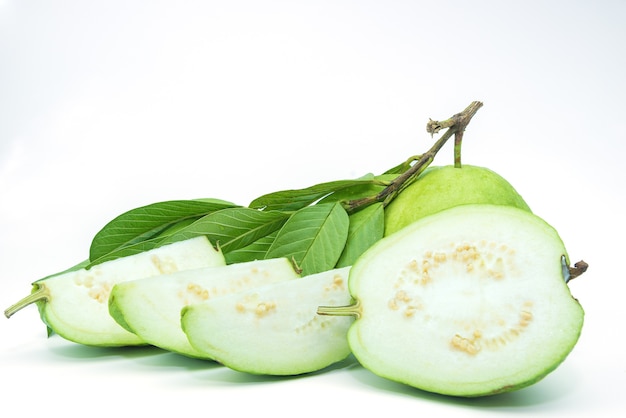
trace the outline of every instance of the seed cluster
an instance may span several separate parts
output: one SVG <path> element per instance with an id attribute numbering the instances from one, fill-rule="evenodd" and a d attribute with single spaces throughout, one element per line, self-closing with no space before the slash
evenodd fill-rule
<path id="1" fill-rule="evenodd" d="M 303 325 L 300 326 L 294 329 L 297 334 L 303 334 L 310 331 L 314 331 L 316 329 L 323 329 L 327 328 L 331 325 L 336 318 L 329 316 L 324 317 L 320 315 L 314 315 L 312 319 Z"/>
<path id="2" fill-rule="evenodd" d="M 395 311 L 403 309 L 403 313 L 405 317 L 412 317 L 416 312 L 424 309 L 424 306 L 418 298 L 414 297 L 410 297 L 405 290 L 398 290 L 392 299 L 389 300 L 388 305 L 389 308 Z"/>
<path id="3" fill-rule="evenodd" d="M 197 284 L 193 283 L 189 283 L 187 286 L 187 292 L 193 295 L 194 295 L 201 300 L 208 300 L 210 295 L 208 290 Z"/>
<path id="4" fill-rule="evenodd" d="M 172 273 L 178 271 L 178 267 L 173 259 L 167 258 L 162 258 L 157 255 L 153 255 L 151 258 L 151 261 L 153 264 L 161 274 L 167 274 Z"/>
<path id="5" fill-rule="evenodd" d="M 88 296 L 99 303 L 108 303 L 109 296 L 115 283 L 111 281 L 102 281 L 99 277 L 95 277 L 99 275 L 99 271 L 97 267 L 89 271 L 87 275 L 77 274 L 73 282 L 78 286 L 86 287 Z M 162 258 L 157 255 L 153 255 L 150 260 L 160 274 L 168 274 L 178 271 L 178 267 L 173 259 L 169 258 Z"/>
<path id="6" fill-rule="evenodd" d="M 470 338 L 464 337 L 458 334 L 454 335 L 450 342 L 451 347 L 471 355 L 475 355 L 484 348 L 494 351 L 504 346 L 515 339 L 524 331 L 525 331 L 533 319 L 533 315 L 531 309 L 534 304 L 530 301 L 526 301 L 520 311 L 518 317 L 518 321 L 512 326 L 497 335 L 487 338 L 483 337 L 483 332 L 479 330 L 475 330 Z M 506 325 L 503 321 L 500 325 Z"/>
<path id="7" fill-rule="evenodd" d="M 261 318 L 265 317 L 269 315 L 277 309 L 277 303 L 273 301 L 256 301 L 256 295 L 246 297 L 244 300 L 243 300 L 235 304 L 235 310 L 240 313 L 252 312 L 257 318 Z"/>
<path id="8" fill-rule="evenodd" d="M 214 286 L 207 288 L 198 283 L 189 283 L 184 290 L 180 290 L 178 293 L 178 297 L 182 300 L 185 305 L 205 301 L 211 298 L 231 294 L 246 288 L 253 278 L 250 277 L 260 275 L 263 277 L 268 277 L 270 273 L 267 269 L 261 269 L 254 267 L 249 271 L 250 275 L 246 275 L 239 279 L 234 281 L 228 285 L 221 287 Z"/>
<path id="9" fill-rule="evenodd" d="M 508 277 L 513 277 L 517 271 L 515 264 L 515 250 L 506 245 L 491 241 L 482 240 L 475 242 L 452 243 L 437 250 L 425 251 L 422 256 L 408 261 L 398 274 L 393 286 L 395 294 L 388 299 L 387 306 L 390 310 L 400 312 L 407 320 L 419 314 L 425 320 L 431 319 L 434 312 L 428 312 L 420 295 L 440 280 L 461 281 L 470 276 L 477 279 L 501 281 Z M 500 323 L 488 325 L 486 320 L 474 320 L 463 318 L 453 322 L 465 329 L 465 332 L 455 333 L 450 340 L 450 347 L 474 356 L 484 348 L 495 350 L 511 341 L 527 328 L 533 317 L 530 302 L 526 302 L 519 311 L 517 322 L 508 328 L 505 321 L 500 319 Z M 497 329 L 497 335 L 486 335 L 493 328 Z"/>
<path id="10" fill-rule="evenodd" d="M 85 276 L 79 274 L 75 276 L 74 283 L 78 286 L 86 287 L 88 296 L 94 300 L 100 303 L 108 303 L 108 300 L 113 284 L 105 281 L 97 280 L 92 273 Z"/>
<path id="11" fill-rule="evenodd" d="M 254 311 L 256 316 L 259 317 L 264 317 L 268 315 L 273 311 L 276 309 L 276 303 L 271 301 L 269 302 L 262 302 L 258 304 L 257 305 Z"/>
<path id="12" fill-rule="evenodd" d="M 326 286 L 324 289 L 326 292 L 337 291 L 341 291 L 345 290 L 345 281 L 341 275 L 338 274 L 333 277 L 333 280 L 331 284 Z"/>
<path id="13" fill-rule="evenodd" d="M 427 286 L 433 282 L 433 274 L 444 265 L 450 266 L 455 265 L 461 268 L 458 272 L 459 276 L 465 273 L 480 275 L 478 276 L 498 280 L 503 279 L 507 273 L 515 270 L 513 259 L 515 251 L 504 244 L 500 244 L 483 240 L 475 244 L 467 243 L 457 244 L 451 243 L 448 249 L 437 251 L 426 251 L 420 260 L 412 258 L 400 272 L 394 285 L 394 289 L 400 289 L 408 285 Z"/>
<path id="14" fill-rule="evenodd" d="M 471 339 L 463 337 L 458 334 L 455 335 L 450 342 L 452 347 L 459 350 L 466 352 L 468 354 L 473 355 L 477 354 L 480 349 L 479 340 L 482 336 L 481 332 L 477 330 L 474 333 Z"/>

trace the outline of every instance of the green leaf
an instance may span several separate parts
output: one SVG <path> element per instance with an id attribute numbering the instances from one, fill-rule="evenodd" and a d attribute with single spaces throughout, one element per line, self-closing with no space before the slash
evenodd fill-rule
<path id="1" fill-rule="evenodd" d="M 394 167 L 391 168 L 384 172 L 384 174 L 393 174 L 398 175 L 403 173 L 410 169 L 412 165 L 418 161 L 422 157 L 420 156 L 412 156 L 412 157 L 408 159 Z"/>
<path id="2" fill-rule="evenodd" d="M 302 189 L 286 190 L 270 193 L 259 197 L 255 199 L 250 203 L 249 207 L 258 209 L 269 210 L 296 211 L 312 204 L 331 193 L 356 185 L 373 185 L 380 184 L 380 181 L 375 179 L 373 175 L 367 175 L 360 179 L 346 180 L 341 180 L 318 184 L 313 186 Z"/>
<path id="3" fill-rule="evenodd" d="M 200 200 L 179 200 L 160 202 L 133 209 L 122 214 L 115 218 L 107 224 L 96 234 L 91 243 L 89 260 L 93 261 L 99 259 L 112 252 L 155 237 L 180 222 L 184 222 L 190 219 L 194 220 L 218 210 L 236 206 L 232 203 L 214 199 L 204 199 Z"/>
<path id="4" fill-rule="evenodd" d="M 201 218 L 168 237 L 165 241 L 170 242 L 191 238 L 200 235 L 206 235 L 209 240 L 220 248 L 225 255 L 229 252 L 245 247 L 279 229 L 289 219 L 289 214 L 277 211 L 261 211 L 254 209 L 241 207 L 223 209 L 212 213 Z"/>
<path id="5" fill-rule="evenodd" d="M 375 203 L 367 207 L 350 215 L 349 219 L 350 223 L 346 245 L 336 266 L 339 267 L 351 266 L 368 248 L 383 237 L 384 231 L 384 209 L 382 203 Z"/>
<path id="6" fill-rule="evenodd" d="M 305 207 L 293 214 L 281 229 L 267 253 L 266 258 L 286 257 L 293 260 L 302 271 L 303 276 L 332 269 L 335 265 L 341 254 L 346 243 L 349 225 L 349 216 L 339 203 L 328 203 Z"/>
<path id="7" fill-rule="evenodd" d="M 322 198 L 318 203 L 343 202 L 347 202 L 353 200 L 375 196 L 386 188 L 397 175 L 389 174 L 385 174 L 374 177 L 366 182 L 359 181 L 359 182 L 336 191 Z"/>
<path id="8" fill-rule="evenodd" d="M 274 231 L 273 233 L 259 239 L 247 246 L 224 254 L 225 259 L 227 264 L 232 264 L 265 259 L 267 252 L 276 238 L 278 231 Z"/>

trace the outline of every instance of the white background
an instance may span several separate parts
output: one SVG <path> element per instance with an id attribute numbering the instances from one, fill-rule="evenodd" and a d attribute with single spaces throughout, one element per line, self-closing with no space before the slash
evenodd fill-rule
<path id="1" fill-rule="evenodd" d="M 4 309 L 30 291 L 30 282 L 85 259 L 91 238 L 111 218 L 131 208 L 162 200 L 215 197 L 245 204 L 262 193 L 379 172 L 427 149 L 433 141 L 424 130 L 428 118 L 445 119 L 475 100 L 485 102 L 465 134 L 463 162 L 490 167 L 508 178 L 535 211 L 559 230 L 573 260 L 585 259 L 590 271 L 569 285 L 586 310 L 586 323 L 578 346 L 558 369 L 536 385 L 514 393 L 482 399 L 462 400 L 428 394 L 378 378 L 350 361 L 321 374 L 294 378 L 254 377 L 154 349 L 101 349 L 78 346 L 56 337 L 49 340 L 33 306 L 0 323 L 0 416 L 62 413 L 68 417 L 169 413 L 273 416 L 406 415 L 425 416 L 617 416 L 625 412 L 624 391 L 626 387 L 624 276 L 624 189 L 626 65 L 626 3 L 622 1 L 162 1 L 0 1 L 0 304 Z M 445 146 L 434 163 L 452 164 L 452 147 Z"/>

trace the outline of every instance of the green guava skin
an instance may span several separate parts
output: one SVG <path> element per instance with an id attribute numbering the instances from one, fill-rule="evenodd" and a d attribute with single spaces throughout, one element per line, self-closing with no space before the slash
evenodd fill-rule
<path id="1" fill-rule="evenodd" d="M 467 204 L 492 204 L 516 207 L 531 212 L 530 208 L 521 196 L 509 182 L 494 171 L 480 166 L 463 165 L 460 169 L 451 165 L 429 167 L 410 185 L 398 194 L 394 199 L 385 209 L 385 237 L 424 217 L 452 207 Z"/>

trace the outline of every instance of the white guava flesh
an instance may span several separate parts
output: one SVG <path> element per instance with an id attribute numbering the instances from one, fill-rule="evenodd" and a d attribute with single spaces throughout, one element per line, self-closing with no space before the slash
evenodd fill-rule
<path id="1" fill-rule="evenodd" d="M 202 358 L 206 357 L 203 353 L 193 348 L 181 328 L 180 312 L 182 308 L 188 305 L 207 301 L 230 294 L 268 284 L 300 277 L 289 260 L 285 258 L 275 258 L 228 265 L 219 267 L 212 267 L 182 271 L 153 278 L 128 281 L 115 285 L 109 298 L 109 310 L 114 319 L 128 330 L 136 334 L 145 342 L 164 349 L 191 357 Z"/>
<path id="2" fill-rule="evenodd" d="M 584 315 L 581 306 L 572 296 L 564 278 L 563 260 L 567 261 L 566 251 L 556 231 L 537 216 L 518 208 L 490 205 L 465 205 L 443 211 L 420 220 L 375 244 L 353 265 L 349 283 L 359 317 L 349 331 L 349 340 L 353 353 L 363 366 L 381 376 L 428 391 L 457 396 L 479 396 L 515 390 L 536 382 L 556 368 L 572 350 L 580 335 Z"/>
<path id="3" fill-rule="evenodd" d="M 281 282 L 186 307 L 182 312 L 182 326 L 192 345 L 197 349 L 232 369 L 255 374 L 278 375 L 293 375 L 317 371 L 346 358 L 350 353 L 347 338 L 347 331 L 353 321 L 352 317 L 324 317 L 316 314 L 319 304 L 348 304 L 351 299 L 347 284 L 349 266 L 311 275 L 295 280 Z"/>
<path id="4" fill-rule="evenodd" d="M 152 277 L 182 270 L 221 265 L 225 264 L 223 254 L 215 250 L 206 237 L 202 236 L 166 245 L 148 251 L 98 264 L 89 269 L 78 270 L 51 277 L 34 283 L 34 292 L 46 292 L 46 300 L 41 300 L 38 304 L 42 319 L 53 331 L 64 338 L 77 343 L 96 346 L 112 346 L 141 345 L 145 344 L 139 337 L 123 328 L 109 315 L 108 298 L 114 284 L 129 280 Z"/>

